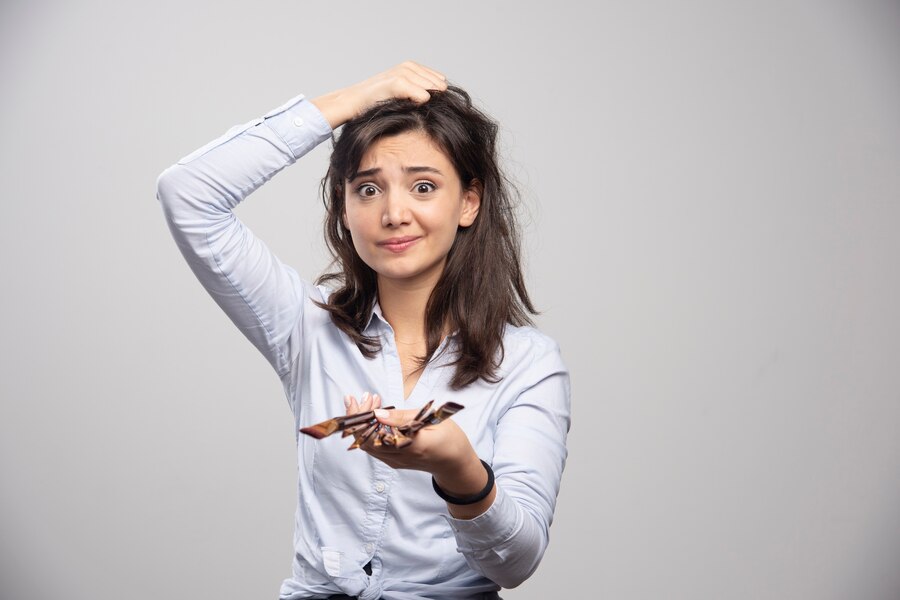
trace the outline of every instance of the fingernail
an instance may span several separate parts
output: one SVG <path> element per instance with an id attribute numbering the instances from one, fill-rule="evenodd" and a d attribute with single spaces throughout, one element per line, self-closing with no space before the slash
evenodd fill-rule
<path id="1" fill-rule="evenodd" d="M 389 411 L 384 409 L 377 409 L 373 412 L 377 418 L 385 418 L 389 417 Z"/>
<path id="2" fill-rule="evenodd" d="M 345 408 L 349 408 L 351 403 L 351 397 L 350 395 L 346 395 L 343 399 L 344 404 Z"/>

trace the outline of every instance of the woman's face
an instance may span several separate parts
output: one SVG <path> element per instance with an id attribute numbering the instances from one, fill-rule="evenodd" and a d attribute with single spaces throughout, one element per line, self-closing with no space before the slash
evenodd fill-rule
<path id="1" fill-rule="evenodd" d="M 473 223 L 480 205 L 480 194 L 476 187 L 464 189 L 454 165 L 425 132 L 415 131 L 382 138 L 375 142 L 362 157 L 357 175 L 346 182 L 344 224 L 351 233 L 355 249 L 364 262 L 377 273 L 380 285 L 389 281 L 396 284 L 434 286 L 439 278 L 459 227 L 467 227 Z"/>

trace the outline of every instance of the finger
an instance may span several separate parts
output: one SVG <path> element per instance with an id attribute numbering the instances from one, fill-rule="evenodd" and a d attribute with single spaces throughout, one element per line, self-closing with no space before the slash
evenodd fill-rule
<path id="1" fill-rule="evenodd" d="M 441 77 L 433 75 L 430 72 L 426 78 L 431 82 L 429 89 L 444 91 L 447 89 L 448 85 L 446 78 Z"/>
<path id="2" fill-rule="evenodd" d="M 373 401 L 372 396 L 369 392 L 365 392 L 362 398 L 362 402 L 359 409 L 363 412 L 367 412 L 372 410 L 372 403 Z"/>
<path id="3" fill-rule="evenodd" d="M 392 426 L 399 426 L 405 424 L 410 420 L 410 416 L 406 413 L 410 411 L 394 410 L 388 410 L 378 408 L 380 409 L 375 410 L 375 416 L 381 423 Z"/>
<path id="4" fill-rule="evenodd" d="M 424 70 L 408 70 L 405 75 L 411 82 L 422 87 L 427 90 L 444 90 L 447 88 L 447 84 L 445 80 L 439 77 L 434 76 L 431 72 Z"/>
<path id="5" fill-rule="evenodd" d="M 446 88 L 446 84 L 442 81 L 434 77 L 427 73 L 411 70 L 407 70 L 402 77 L 412 84 L 420 87 L 426 90 L 441 90 Z"/>
<path id="6" fill-rule="evenodd" d="M 446 76 L 442 73 L 424 66 L 421 67 L 424 69 L 430 74 L 439 82 L 446 86 L 448 80 Z"/>
<path id="7" fill-rule="evenodd" d="M 408 61 L 404 64 L 409 68 L 417 72 L 430 80 L 434 83 L 441 86 L 446 87 L 447 77 L 440 72 L 414 61 Z M 437 87 L 433 89 L 444 89 L 441 87 Z"/>
<path id="8" fill-rule="evenodd" d="M 372 409 L 380 409 L 382 405 L 382 400 L 380 396 L 381 395 L 375 394 L 373 397 L 373 404 Z"/>
<path id="9" fill-rule="evenodd" d="M 420 81 L 414 81 L 414 76 L 410 75 L 399 78 L 394 87 L 393 96 L 401 98 L 406 98 L 415 102 L 420 103 L 426 102 L 431 98 L 430 94 L 427 90 L 430 86 L 429 82 L 423 78 L 418 78 Z"/>
<path id="10" fill-rule="evenodd" d="M 349 403 L 347 406 L 347 413 L 352 415 L 359 412 L 359 404 L 354 396 L 351 395 L 346 398 L 349 398 Z"/>

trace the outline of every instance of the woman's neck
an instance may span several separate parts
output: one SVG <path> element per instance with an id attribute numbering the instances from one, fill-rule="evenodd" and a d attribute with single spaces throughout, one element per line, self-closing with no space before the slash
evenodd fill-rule
<path id="1" fill-rule="evenodd" d="M 426 307 L 435 283 L 430 281 L 420 281 L 412 282 L 403 280 L 399 281 L 379 278 L 378 283 L 378 298 L 383 316 L 393 329 L 396 340 L 406 343 L 417 342 L 424 342 L 426 337 L 425 318 Z"/>

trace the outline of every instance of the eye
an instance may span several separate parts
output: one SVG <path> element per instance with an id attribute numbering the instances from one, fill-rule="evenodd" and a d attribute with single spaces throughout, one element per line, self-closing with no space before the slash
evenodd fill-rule
<path id="1" fill-rule="evenodd" d="M 420 181 L 415 184 L 414 188 L 416 193 L 422 194 L 426 194 L 432 192 L 436 190 L 436 185 L 431 182 L 425 181 Z"/>
<path id="2" fill-rule="evenodd" d="M 370 183 L 365 183 L 357 187 L 356 192 L 359 196 L 364 197 L 372 197 L 378 194 L 380 190 L 374 185 Z"/>

